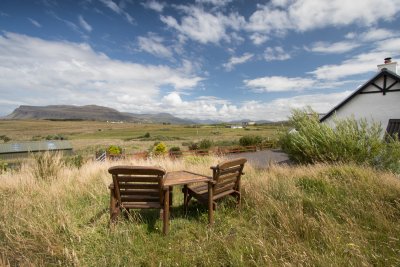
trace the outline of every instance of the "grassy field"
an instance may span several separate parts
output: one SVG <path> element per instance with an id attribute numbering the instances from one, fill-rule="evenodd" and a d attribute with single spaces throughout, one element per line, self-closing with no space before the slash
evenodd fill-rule
<path id="1" fill-rule="evenodd" d="M 0 120 L 0 135 L 5 135 L 9 137 L 14 141 L 43 139 L 50 135 L 61 135 L 70 140 L 75 150 L 80 151 L 91 150 L 92 147 L 105 147 L 111 145 L 118 145 L 126 148 L 129 152 L 137 150 L 145 150 L 158 139 L 166 143 L 168 147 L 175 146 L 181 146 L 182 142 L 193 141 L 195 142 L 204 139 L 209 139 L 215 141 L 228 141 L 237 140 L 244 135 L 259 135 L 266 138 L 275 138 L 280 125 L 269 125 L 251 126 L 244 129 L 232 129 L 219 125 L 215 126 L 209 125 L 194 126 L 184 125 L 141 124 L 130 123 L 114 124 L 105 122 L 89 121 L 49 121 L 45 120 L 25 121 L 20 121 Z M 147 132 L 151 135 L 150 141 L 140 141 L 136 138 L 145 135 Z"/>
<path id="2" fill-rule="evenodd" d="M 215 225 L 210 229 L 207 225 L 207 208 L 193 202 L 187 217 L 182 214 L 182 194 L 175 188 L 169 236 L 161 235 L 162 224 L 157 211 L 135 212 L 126 218 L 122 215 L 114 230 L 109 228 L 107 211 L 109 199 L 107 187 L 112 180 L 106 169 L 116 162 L 100 163 L 89 162 L 80 169 L 62 166 L 59 158 L 50 160 L 50 168 L 40 174 L 37 162 L 33 160 L 27 163 L 17 172 L 8 172 L 0 175 L 0 256 L 0 265 L 53 266 L 273 266 L 277 265 L 326 266 L 400 266 L 400 179 L 393 174 L 353 165 L 272 166 L 267 170 L 254 169 L 250 164 L 245 167 L 246 174 L 243 179 L 243 201 L 241 209 L 236 209 L 233 202 L 227 199 L 218 206 Z M 163 167 L 169 171 L 185 169 L 210 175 L 209 166 L 223 159 L 214 157 L 186 157 L 180 160 L 157 159 L 133 162 L 117 162 L 121 164 L 156 165 Z"/>

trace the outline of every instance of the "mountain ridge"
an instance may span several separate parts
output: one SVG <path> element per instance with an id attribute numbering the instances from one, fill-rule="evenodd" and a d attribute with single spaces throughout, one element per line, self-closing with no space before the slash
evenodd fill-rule
<path id="1" fill-rule="evenodd" d="M 42 120 L 81 120 L 104 121 L 118 121 L 138 123 L 159 123 L 182 124 L 222 124 L 220 123 L 236 124 L 252 121 L 248 119 L 229 121 L 207 119 L 203 120 L 199 119 L 179 118 L 169 113 L 141 114 L 126 112 L 121 112 L 115 109 L 97 105 L 86 105 L 82 106 L 70 105 L 57 105 L 39 106 L 21 105 L 8 115 L 0 119 L 25 120 L 33 119 Z M 269 123 L 272 121 L 262 120 L 256 120 L 255 123 Z"/>

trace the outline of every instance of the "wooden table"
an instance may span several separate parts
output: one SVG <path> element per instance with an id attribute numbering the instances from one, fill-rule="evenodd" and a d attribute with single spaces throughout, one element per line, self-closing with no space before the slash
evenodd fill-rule
<path id="1" fill-rule="evenodd" d="M 167 204 L 169 207 L 170 188 L 177 185 L 184 185 L 185 187 L 189 184 L 194 183 L 204 182 L 208 182 L 212 180 L 212 177 L 206 176 L 199 174 L 187 171 L 174 171 L 172 172 L 168 172 L 164 180 L 164 197 Z M 209 222 L 212 223 L 213 209 L 209 210 Z M 212 192 L 209 192 L 209 203 L 211 199 L 211 204 L 212 202 Z M 167 212 L 166 217 L 169 218 L 169 209 L 167 209 L 163 212 Z M 169 226 L 167 224 L 166 228 L 168 233 L 168 230 Z"/>
<path id="2" fill-rule="evenodd" d="M 173 187 L 177 185 L 183 185 L 187 188 L 187 185 L 192 183 L 207 182 L 212 181 L 212 177 L 202 175 L 187 171 L 175 171 L 171 172 L 168 172 L 165 177 L 163 186 L 165 206 L 166 208 L 164 210 L 167 220 L 163 220 L 165 232 L 164 231 L 165 235 L 169 229 L 169 210 L 170 198 L 171 194 L 170 193 Z M 110 184 L 109 188 L 111 192 L 111 197 L 110 210 L 111 214 L 113 211 L 111 207 L 115 206 L 117 199 L 114 190 L 114 185 Z M 213 216 L 212 211 L 212 190 L 209 184 L 209 207 L 211 206 L 211 209 L 209 208 L 209 219 L 210 225 L 213 221 L 212 216 Z"/>

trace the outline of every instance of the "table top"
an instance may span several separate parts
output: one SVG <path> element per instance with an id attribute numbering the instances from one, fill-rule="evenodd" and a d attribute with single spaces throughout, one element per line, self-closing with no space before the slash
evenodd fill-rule
<path id="1" fill-rule="evenodd" d="M 187 171 L 175 171 L 171 172 L 167 172 L 164 182 L 164 187 L 168 187 L 170 186 L 187 184 L 191 183 L 204 182 L 211 181 L 212 177 L 207 176 Z"/>

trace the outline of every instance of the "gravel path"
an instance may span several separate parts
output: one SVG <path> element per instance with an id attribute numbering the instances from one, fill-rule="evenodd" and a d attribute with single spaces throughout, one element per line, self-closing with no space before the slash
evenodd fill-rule
<path id="1" fill-rule="evenodd" d="M 271 149 L 273 150 L 266 150 L 254 152 L 239 153 L 235 154 L 231 154 L 226 157 L 231 158 L 236 158 L 243 157 L 248 159 L 249 163 L 250 163 L 257 168 L 267 168 L 270 163 L 285 164 L 290 164 L 291 162 L 289 159 L 287 154 L 280 150 L 276 149 Z"/>

